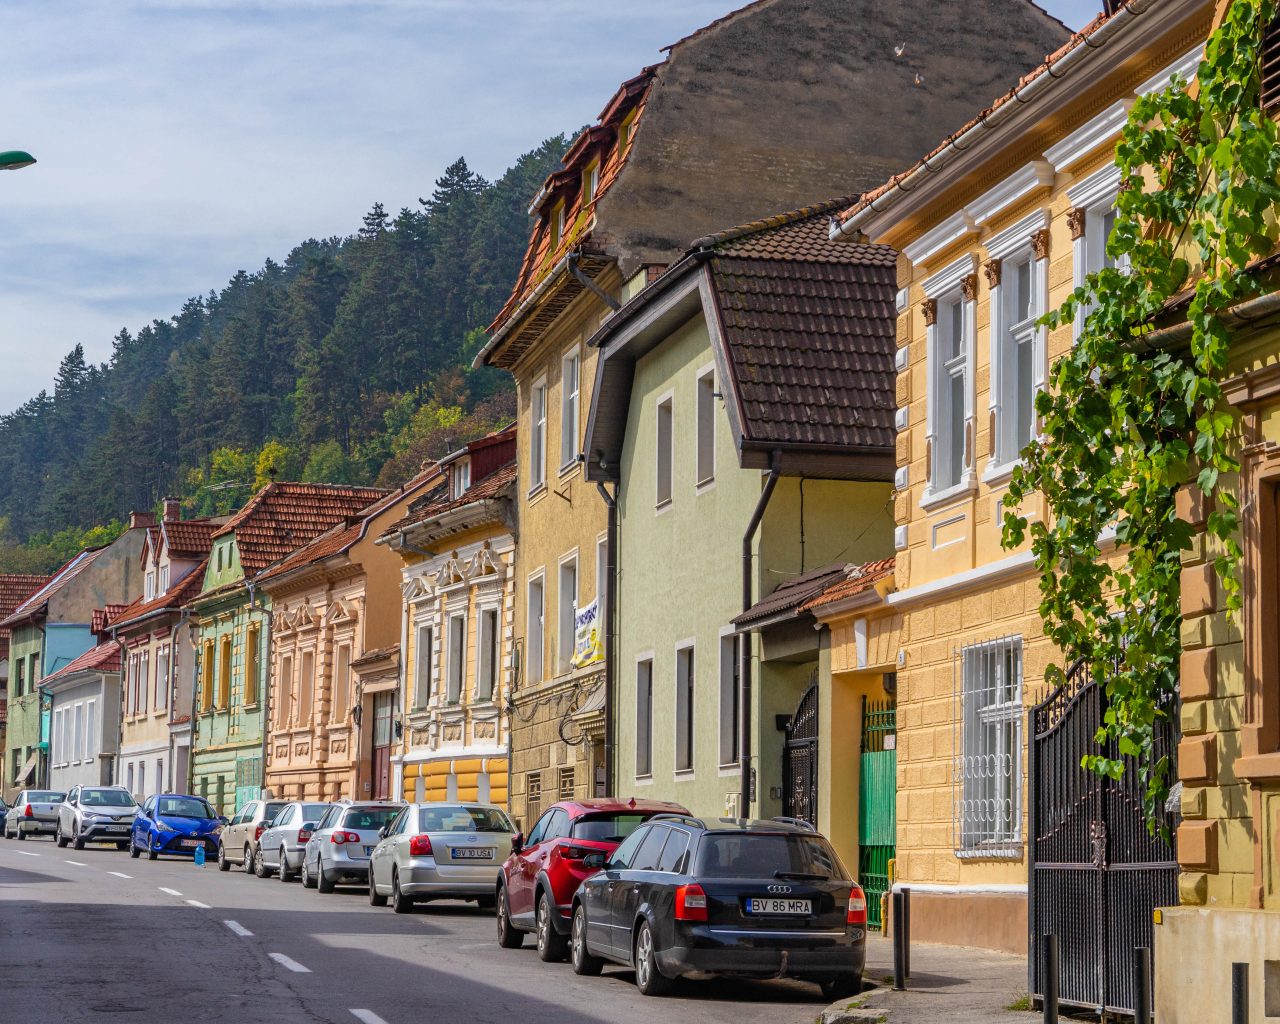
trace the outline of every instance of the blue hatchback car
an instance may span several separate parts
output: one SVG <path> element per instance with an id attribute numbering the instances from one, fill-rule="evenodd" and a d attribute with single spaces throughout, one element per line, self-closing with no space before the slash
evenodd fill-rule
<path id="1" fill-rule="evenodd" d="M 196 849 L 203 847 L 209 860 L 215 860 L 219 844 L 219 833 L 226 819 L 218 816 L 210 804 L 202 797 L 180 794 L 158 794 L 145 800 L 135 816 L 130 837 L 130 856 L 136 858 L 145 852 L 152 861 L 160 855 L 194 856 Z"/>

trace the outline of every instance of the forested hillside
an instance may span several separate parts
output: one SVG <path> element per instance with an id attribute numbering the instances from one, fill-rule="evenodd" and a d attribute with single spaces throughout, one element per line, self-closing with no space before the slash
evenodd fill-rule
<path id="1" fill-rule="evenodd" d="M 440 176 L 431 195 L 393 217 L 376 203 L 354 236 L 302 242 L 280 264 L 270 259 L 256 273 L 238 272 L 222 290 L 189 299 L 172 317 L 117 334 L 109 363 L 92 365 L 79 345 L 62 360 L 54 385 L 0 420 L 0 571 L 48 570 L 91 529 L 178 493 L 192 515 L 229 511 L 270 478 L 398 485 L 429 459 L 514 417 L 514 402 L 506 374 L 469 369 L 484 327 L 509 293 L 529 231 L 527 204 L 568 145 L 559 135 L 521 157 L 497 182 L 484 181 L 460 159 Z"/>

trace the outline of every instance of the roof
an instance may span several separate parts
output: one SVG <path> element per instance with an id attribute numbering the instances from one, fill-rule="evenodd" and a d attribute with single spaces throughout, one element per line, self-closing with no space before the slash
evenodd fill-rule
<path id="1" fill-rule="evenodd" d="M 81 672 L 96 671 L 103 673 L 119 672 L 121 667 L 121 658 L 120 647 L 116 642 L 109 640 L 92 648 L 72 661 L 67 665 L 42 679 L 39 684 L 41 688 Z"/>
<path id="2" fill-rule="evenodd" d="M 796 617 L 805 603 L 845 576 L 851 567 L 846 563 L 838 563 L 820 567 L 786 580 L 779 584 L 772 593 L 732 620 L 732 624 L 740 629 L 770 625 L 783 619 Z"/>
<path id="3" fill-rule="evenodd" d="M 95 561 L 105 548 L 101 547 L 80 552 L 61 567 L 46 583 L 27 598 L 8 616 L 0 622 L 0 628 L 12 627 L 40 614 L 47 606 L 49 601 Z"/>
<path id="4" fill-rule="evenodd" d="M 247 578 L 256 575 L 273 562 L 285 557 L 330 528 L 358 514 L 389 494 L 386 489 L 330 484 L 271 482 L 257 492 L 241 510 L 212 534 L 214 539 L 231 534 L 235 535 L 241 565 Z"/>
<path id="5" fill-rule="evenodd" d="M 164 536 L 170 558 L 187 560 L 202 559 L 209 553 L 213 536 L 224 520 L 220 517 L 196 519 L 164 521 L 159 528 Z"/>
<path id="6" fill-rule="evenodd" d="M 869 590 L 881 581 L 893 577 L 895 569 L 895 558 L 889 558 L 849 567 L 844 575 L 801 606 L 801 611 L 812 611 L 821 609 Z"/>
<path id="7" fill-rule="evenodd" d="M 46 576 L 15 574 L 0 575 L 0 619 L 9 616 L 29 597 L 51 579 Z M 8 631 L 0 628 L 0 660 L 8 657 L 10 639 Z"/>
<path id="8" fill-rule="evenodd" d="M 385 530 L 381 536 L 386 537 L 394 535 L 454 510 L 482 502 L 503 497 L 516 480 L 517 463 L 513 461 L 501 467 L 472 486 L 456 498 L 440 497 L 435 490 L 410 507 L 406 515 Z"/>
<path id="9" fill-rule="evenodd" d="M 388 647 L 368 650 L 359 658 L 352 662 L 352 667 L 356 669 L 376 664 L 383 661 L 397 659 L 400 651 L 400 644 L 396 643 Z"/>
<path id="10" fill-rule="evenodd" d="M 192 601 L 201 592 L 208 563 L 207 552 L 206 557 L 185 576 L 167 591 L 148 600 L 139 598 L 111 618 L 108 624 L 111 628 L 119 629 L 162 612 L 178 609 Z"/>

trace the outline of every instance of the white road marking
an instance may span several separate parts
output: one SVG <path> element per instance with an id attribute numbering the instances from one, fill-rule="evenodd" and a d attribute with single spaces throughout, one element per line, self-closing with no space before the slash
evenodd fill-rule
<path id="1" fill-rule="evenodd" d="M 162 887 L 158 887 L 160 892 L 161 891 L 171 895 L 176 897 L 180 897 L 184 894 L 176 890 L 170 888 Z"/>
<path id="2" fill-rule="evenodd" d="M 368 1009 L 350 1009 L 350 1013 L 365 1024 L 388 1024 L 385 1020 Z"/>
<path id="3" fill-rule="evenodd" d="M 132 876 L 119 872 L 115 871 L 111 871 L 107 873 L 123 879 L 131 879 Z"/>
<path id="4" fill-rule="evenodd" d="M 76 866 L 88 866 L 83 862 L 78 862 L 68 859 L 63 862 Z"/>
<path id="5" fill-rule="evenodd" d="M 187 899 L 186 902 L 192 906 L 201 909 L 212 909 L 210 905 L 191 899 Z"/>
<path id="6" fill-rule="evenodd" d="M 252 937 L 254 933 L 244 927 L 234 920 L 224 920 L 223 923 L 235 934 L 242 937 Z"/>
<path id="7" fill-rule="evenodd" d="M 289 970 L 296 973 L 311 973 L 310 969 L 302 965 L 296 961 L 283 954 L 274 952 L 269 954 L 269 957 Z"/>
<path id="8" fill-rule="evenodd" d="M 12 852 L 31 857 L 40 857 L 42 854 L 20 850 L 16 850 Z"/>

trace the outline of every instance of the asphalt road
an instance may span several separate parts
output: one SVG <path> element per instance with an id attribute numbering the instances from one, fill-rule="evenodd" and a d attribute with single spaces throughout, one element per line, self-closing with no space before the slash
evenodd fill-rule
<path id="1" fill-rule="evenodd" d="M 608 966 L 601 978 L 578 978 L 567 964 L 542 964 L 528 941 L 524 950 L 502 950 L 496 944 L 493 917 L 465 903 L 429 903 L 408 916 L 369 906 L 364 889 L 342 888 L 327 897 L 293 884 L 176 860 L 134 860 L 110 847 L 59 850 L 50 839 L 0 840 L 0 1023 L 9 1024 L 127 1024 L 161 1020 L 238 1024 L 420 1024 L 425 1021 L 507 1024 L 639 1024 L 685 1020 L 708 1024 L 810 1024 L 826 1004 L 815 986 L 789 981 L 683 982 L 670 999 L 645 998 L 635 989 L 633 972 Z"/>

